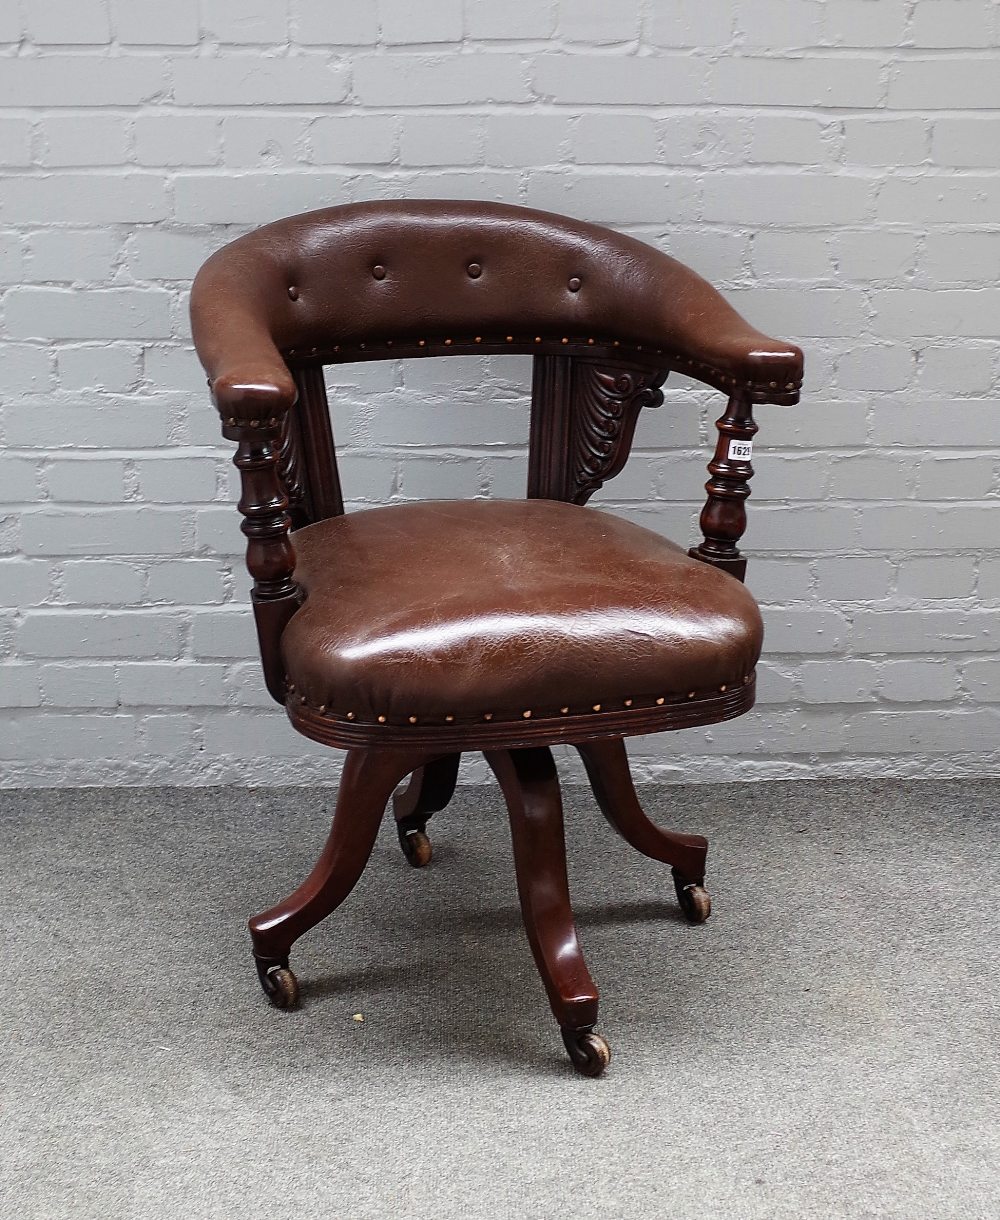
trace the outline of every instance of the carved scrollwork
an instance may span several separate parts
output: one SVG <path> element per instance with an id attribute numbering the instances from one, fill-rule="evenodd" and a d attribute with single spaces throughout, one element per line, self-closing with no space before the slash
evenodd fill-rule
<path id="1" fill-rule="evenodd" d="M 302 449 L 300 431 L 294 409 L 283 418 L 277 461 L 277 470 L 288 501 L 288 510 L 294 530 L 310 522 L 306 494 L 306 472 Z"/>
<path id="2" fill-rule="evenodd" d="M 666 372 L 651 372 L 610 368 L 578 359 L 574 366 L 572 398 L 573 406 L 569 434 L 566 499 L 582 505 L 605 482 L 620 472 L 628 457 L 638 414 L 643 407 L 658 407 L 663 401 L 662 385 L 666 378 Z"/>

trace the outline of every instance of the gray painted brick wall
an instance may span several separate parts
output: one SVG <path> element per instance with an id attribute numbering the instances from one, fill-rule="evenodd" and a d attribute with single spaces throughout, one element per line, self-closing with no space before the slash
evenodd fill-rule
<path id="1" fill-rule="evenodd" d="M 259 678 L 229 458 L 188 341 L 187 290 L 207 253 L 247 228 L 302 209 L 380 196 L 486 197 L 551 208 L 620 227 L 671 252 L 717 283 L 757 326 L 802 343 L 810 357 L 803 405 L 761 409 L 749 534 L 750 586 L 763 602 L 768 634 L 757 712 L 737 722 L 631 742 L 639 778 L 698 779 L 823 774 L 963 774 L 996 771 L 1000 722 L 1000 402 L 1000 5 L 982 0 L 680 0 L 428 0 L 10 0 L 0 14 L 0 783 L 315 782 L 335 777 L 338 757 L 297 737 L 269 704 Z M 429 496 L 518 496 L 525 476 L 527 361 L 473 359 L 336 370 L 330 378 L 346 488 L 354 508 Z M 662 409 L 641 419 L 632 466 L 597 497 L 602 506 L 686 541 L 693 539 L 719 398 L 675 379 Z"/>

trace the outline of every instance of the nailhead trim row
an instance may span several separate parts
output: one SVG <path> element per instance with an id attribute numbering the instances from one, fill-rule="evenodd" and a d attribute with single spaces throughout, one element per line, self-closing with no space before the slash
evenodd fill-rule
<path id="1" fill-rule="evenodd" d="M 741 388 L 753 391 L 778 390 L 785 392 L 795 392 L 801 388 L 801 381 L 789 381 L 782 384 L 774 380 L 768 382 L 740 381 L 733 375 L 723 373 L 712 365 L 677 354 L 661 348 L 644 349 L 642 343 L 630 346 L 625 344 L 626 349 L 638 352 L 648 350 L 659 356 L 664 356 L 672 368 L 711 375 L 720 385 L 734 389 Z M 263 420 L 255 418 L 243 419 L 233 416 L 225 417 L 224 423 L 229 427 L 244 426 L 254 429 L 262 427 L 275 428 L 280 424 L 279 418 L 273 417 Z M 320 349 L 313 347 L 306 349 L 287 349 L 288 358 L 313 358 L 319 355 Z M 623 347 L 620 340 L 604 340 L 588 337 L 585 341 L 589 347 L 597 344 Z M 444 347 L 453 347 L 456 341 L 453 337 L 448 337 L 442 340 Z M 419 348 L 426 348 L 431 341 L 422 338 L 416 341 Z M 368 351 L 368 344 L 363 341 L 355 345 L 358 351 Z M 293 285 L 288 291 L 294 300 L 298 297 L 298 291 Z M 560 341 L 562 345 L 569 345 L 573 340 L 565 335 Z M 388 339 L 384 341 L 386 348 L 392 348 L 397 341 Z M 343 346 L 338 344 L 332 347 L 333 354 L 339 354 Z M 516 338 L 512 335 L 505 335 L 506 343 L 513 343 Z M 542 336 L 534 336 L 534 344 L 541 344 L 544 340 Z M 473 338 L 476 345 L 484 342 L 482 335 Z"/>
<path id="2" fill-rule="evenodd" d="M 241 420 L 235 417 L 226 417 L 224 423 L 228 426 L 233 427 L 239 425 L 244 425 L 251 428 L 268 427 L 277 427 L 281 421 L 278 417 L 271 417 L 264 420 L 255 419 Z"/>
<path id="3" fill-rule="evenodd" d="M 733 684 L 724 684 L 710 690 L 692 690 L 683 695 L 676 693 L 664 696 L 625 699 L 619 704 L 597 703 L 590 705 L 589 711 L 593 713 L 610 712 L 623 708 L 640 710 L 644 707 L 660 707 L 669 702 L 676 703 L 683 699 L 689 701 L 701 697 L 705 698 L 717 693 L 724 694 L 733 688 Z M 357 720 L 357 712 L 338 713 L 328 708 L 326 704 L 319 704 L 312 709 L 322 716 L 333 719 Z M 307 705 L 307 697 L 301 694 L 295 697 L 295 685 L 289 681 L 287 685 L 288 699 L 301 705 Z M 435 723 L 435 718 L 421 720 L 417 715 L 408 715 L 405 720 L 391 723 L 416 725 L 420 723 Z M 520 719 L 529 720 L 537 715 L 546 716 L 545 710 L 525 709 L 520 714 Z M 753 679 L 755 673 L 751 672 L 738 680 L 738 684 L 748 685 Z M 495 718 L 495 712 L 482 712 L 482 720 L 489 722 Z M 386 714 L 379 714 L 376 718 L 378 725 L 390 723 Z M 447 714 L 443 718 L 444 723 L 453 724 L 456 720 L 455 714 Z M 501 719 L 515 721 L 518 717 L 516 713 L 501 714 Z M 561 716 L 570 715 L 571 706 L 563 706 L 558 709 Z M 468 720 L 463 723 L 474 724 L 477 720 Z"/>
<path id="4" fill-rule="evenodd" d="M 647 351 L 659 356 L 666 356 L 672 367 L 682 371 L 698 371 L 710 374 L 722 385 L 761 391 L 769 389 L 792 392 L 801 389 L 801 381 L 788 381 L 782 384 L 776 380 L 764 381 L 740 380 L 733 375 L 725 373 L 708 363 L 671 352 L 667 349 L 640 344 L 624 344 L 619 340 L 602 340 L 592 337 L 586 337 L 588 347 L 598 344 L 621 347 L 638 352 Z M 306 349 L 289 349 L 287 355 L 292 358 L 299 357 L 313 358 L 320 353 L 320 348 L 313 347 Z M 434 340 L 418 339 L 417 346 L 423 348 Z M 443 340 L 444 346 L 454 346 L 454 338 L 447 338 Z M 534 344 L 542 344 L 544 336 L 532 336 Z M 504 336 L 506 343 L 513 343 L 516 337 L 508 334 Z M 561 343 L 567 345 L 573 341 L 568 337 L 561 337 Z M 392 347 L 396 341 L 388 338 L 385 342 L 386 347 Z M 341 345 L 335 345 L 332 350 L 336 354 L 342 350 Z M 357 343 L 358 350 L 366 350 L 366 343 Z M 482 336 L 475 336 L 474 342 L 478 344 L 484 341 Z"/>

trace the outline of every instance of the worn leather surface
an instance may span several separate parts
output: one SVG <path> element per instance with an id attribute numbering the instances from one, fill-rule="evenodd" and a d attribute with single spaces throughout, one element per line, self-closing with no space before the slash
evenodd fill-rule
<path id="1" fill-rule="evenodd" d="M 281 645 L 296 702 L 373 722 L 383 715 L 388 723 L 479 720 L 486 713 L 506 718 L 529 710 L 535 718 L 595 709 L 620 710 L 627 699 L 649 703 L 659 696 L 681 692 L 703 695 L 742 681 L 752 672 L 762 645 L 762 622 L 755 601 L 740 581 L 688 557 L 677 546 L 648 530 L 594 509 L 545 500 L 513 501 L 428 502 L 379 508 L 323 521 L 295 532 L 296 576 L 307 598 L 285 630 Z"/>
<path id="2" fill-rule="evenodd" d="M 296 390 L 281 354 L 293 348 L 339 344 L 432 341 L 476 335 L 582 339 L 588 336 L 654 345 L 751 385 L 774 388 L 780 402 L 797 393 L 802 374 L 802 351 L 754 330 L 702 277 L 655 248 L 600 226 L 507 204 L 440 201 L 376 201 L 325 209 L 271 223 L 227 245 L 206 262 L 195 280 L 191 303 L 193 336 L 221 411 L 261 418 L 292 405 Z"/>

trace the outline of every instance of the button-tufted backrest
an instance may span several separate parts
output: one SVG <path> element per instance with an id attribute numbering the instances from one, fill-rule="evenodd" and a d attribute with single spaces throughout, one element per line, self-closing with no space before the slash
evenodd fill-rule
<path id="1" fill-rule="evenodd" d="M 686 282 L 691 273 L 664 254 L 633 239 L 593 225 L 519 207 L 487 203 L 387 201 L 331 208 L 272 223 L 230 244 L 210 259 L 198 277 L 193 300 L 196 328 L 221 306 L 251 309 L 267 325 L 278 348 L 366 340 L 437 338 L 473 327 L 489 331 L 599 332 L 650 340 L 664 337 L 659 317 L 678 288 L 678 272 Z"/>

